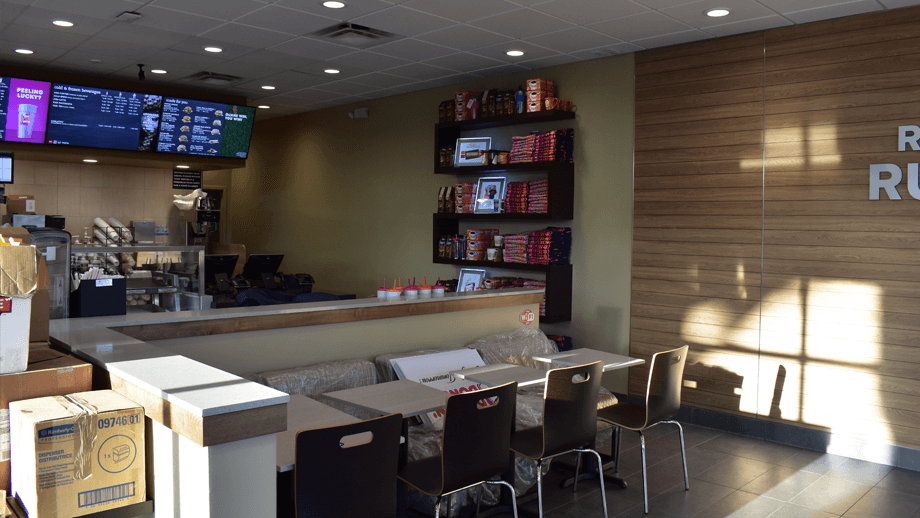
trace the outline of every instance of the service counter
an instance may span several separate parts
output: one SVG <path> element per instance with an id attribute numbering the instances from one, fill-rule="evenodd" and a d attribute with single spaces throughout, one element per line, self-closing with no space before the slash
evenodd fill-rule
<path id="1" fill-rule="evenodd" d="M 288 395 L 243 378 L 258 371 L 300 366 L 335 359 L 362 358 L 429 347 L 467 344 L 482 336 L 540 322 L 523 323 L 521 316 L 527 310 L 537 314 L 544 290 L 521 289 L 446 295 L 442 297 L 389 302 L 367 299 L 257 307 L 128 315 L 51 321 L 51 342 L 103 369 L 113 389 L 144 406 L 148 422 L 148 466 L 156 517 L 200 516 L 225 517 L 270 515 L 275 508 L 275 434 L 286 429 Z"/>

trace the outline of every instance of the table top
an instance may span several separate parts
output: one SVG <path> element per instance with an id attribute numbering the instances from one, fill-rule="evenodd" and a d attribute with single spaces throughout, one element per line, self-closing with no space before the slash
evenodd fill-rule
<path id="1" fill-rule="evenodd" d="M 597 361 L 602 361 L 604 365 L 603 372 L 645 364 L 645 360 L 587 348 L 581 348 L 568 351 L 546 355 L 538 356 L 534 356 L 534 360 L 541 362 L 554 364 L 566 367 L 593 363 Z"/>
<path id="2" fill-rule="evenodd" d="M 449 393 L 409 380 L 393 381 L 322 394 L 326 398 L 373 412 L 384 414 L 400 413 L 406 418 L 445 408 Z"/>
<path id="3" fill-rule="evenodd" d="M 287 410 L 287 431 L 276 434 L 277 448 L 276 447 L 277 467 L 278 472 L 289 471 L 293 469 L 295 461 L 295 452 L 296 434 L 302 430 L 322 428 L 360 422 L 358 418 L 343 412 L 300 394 L 291 394 Z"/>
<path id="4" fill-rule="evenodd" d="M 512 382 L 518 382 L 518 387 L 522 387 L 540 384 L 545 382 L 547 371 L 533 368 L 510 364 L 493 364 L 482 367 L 474 367 L 450 372 L 456 377 L 489 386 L 497 386 Z"/>

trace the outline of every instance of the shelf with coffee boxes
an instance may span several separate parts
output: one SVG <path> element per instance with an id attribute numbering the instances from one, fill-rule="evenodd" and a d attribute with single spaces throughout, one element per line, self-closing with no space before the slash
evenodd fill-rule
<path id="1" fill-rule="evenodd" d="M 547 255 L 554 247 L 538 241 L 548 239 L 552 236 L 542 236 L 522 245 L 520 235 L 530 236 L 543 231 L 527 230 L 536 227 L 530 222 L 574 219 L 575 166 L 573 157 L 575 112 L 565 110 L 572 104 L 555 97 L 555 85 L 544 79 L 528 80 L 521 99 L 524 113 L 517 113 L 508 102 L 509 91 L 499 91 L 493 104 L 489 102 L 489 93 L 458 92 L 453 101 L 443 103 L 439 108 L 440 122 L 435 125 L 434 174 L 457 176 L 457 181 L 440 189 L 436 211 L 433 215 L 433 263 L 506 270 L 532 271 L 544 274 L 546 289 L 545 313 L 540 320 L 546 323 L 569 321 L 571 316 L 572 268 L 568 256 L 571 234 L 567 233 L 564 257 Z M 489 149 L 482 151 L 484 165 L 455 165 L 458 138 L 489 138 Z M 493 176 L 501 180 L 500 199 L 495 212 L 477 211 L 478 184 Z M 478 229 L 483 225 L 492 226 L 501 223 L 510 238 L 508 249 L 491 242 L 488 247 L 467 237 L 469 232 L 491 232 L 502 237 L 496 229 Z"/>

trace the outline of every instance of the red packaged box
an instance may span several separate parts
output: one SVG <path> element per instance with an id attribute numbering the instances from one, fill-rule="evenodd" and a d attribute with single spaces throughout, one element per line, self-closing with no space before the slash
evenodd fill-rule
<path id="1" fill-rule="evenodd" d="M 531 90 L 526 92 L 526 102 L 542 102 L 548 98 L 554 98 L 553 93 L 545 90 Z"/>
<path id="2" fill-rule="evenodd" d="M 490 245 L 491 241 L 487 240 L 467 240 L 467 251 L 485 251 Z"/>
<path id="3" fill-rule="evenodd" d="M 481 261 L 485 260 L 485 251 L 471 251 L 467 250 L 467 260 L 474 261 Z"/>
<path id="4" fill-rule="evenodd" d="M 533 79 L 528 79 L 526 83 L 527 83 L 527 90 L 530 91 L 538 90 L 542 90 L 550 92 L 554 94 L 554 82 L 551 80 L 539 78 Z"/>
<path id="5" fill-rule="evenodd" d="M 528 103 L 527 104 L 527 112 L 535 112 L 542 111 L 543 106 L 543 102 L 530 102 Z"/>

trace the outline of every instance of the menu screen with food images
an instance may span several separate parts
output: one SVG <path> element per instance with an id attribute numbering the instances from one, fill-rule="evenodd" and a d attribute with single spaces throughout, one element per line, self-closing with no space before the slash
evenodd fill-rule
<path id="1" fill-rule="evenodd" d="M 218 156 L 236 158 L 247 158 L 256 108 L 236 105 L 226 105 L 224 112 L 223 133 Z"/>
<path id="2" fill-rule="evenodd" d="M 158 120 L 162 96 L 73 85 L 53 84 L 48 120 L 47 144 L 68 145 L 127 150 L 151 150 L 157 128 L 155 122 L 151 130 L 148 119 Z"/>
<path id="3" fill-rule="evenodd" d="M 219 156 L 224 128 L 224 116 L 227 105 L 207 102 L 166 97 L 163 102 L 157 151 L 183 154 Z"/>
<path id="4" fill-rule="evenodd" d="M 3 121 L 2 140 L 11 141 L 40 143 L 44 142 L 51 86 L 49 82 L 34 81 L 7 77 L 3 77 L 0 86 L 2 97 L 0 104 L 0 117 Z"/>

